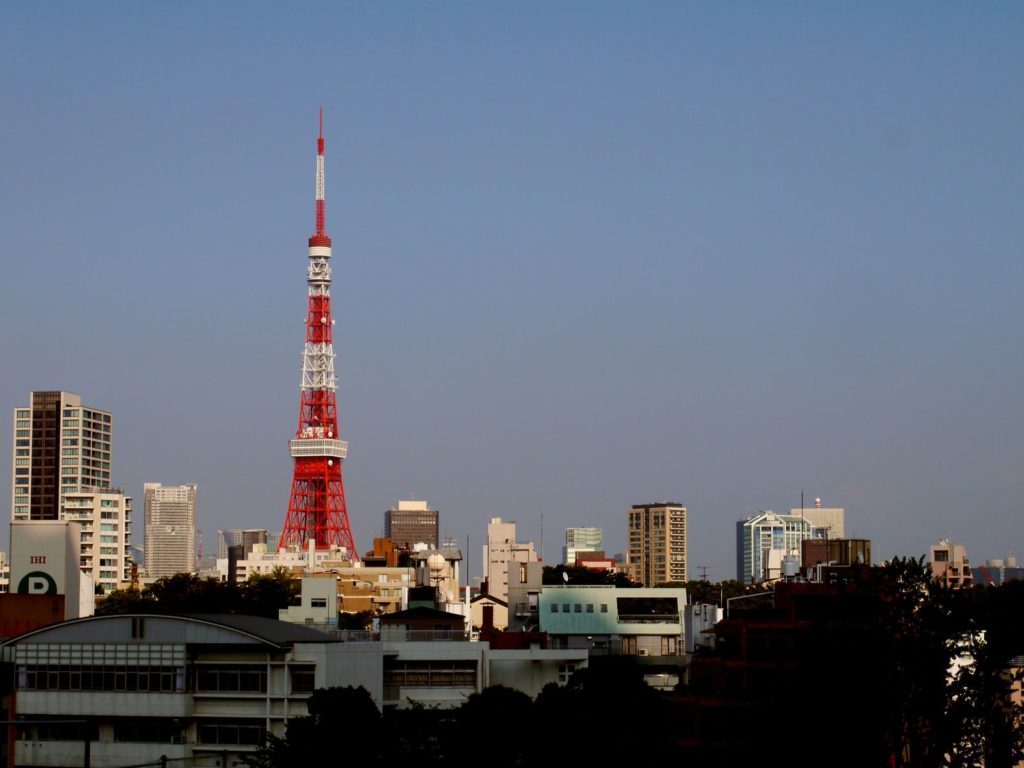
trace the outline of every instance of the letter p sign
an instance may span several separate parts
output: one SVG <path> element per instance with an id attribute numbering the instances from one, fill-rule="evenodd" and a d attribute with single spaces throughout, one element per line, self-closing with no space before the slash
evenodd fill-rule
<path id="1" fill-rule="evenodd" d="M 19 582 L 17 592 L 21 594 L 57 594 L 57 590 L 56 583 L 50 575 L 41 571 L 34 571 L 26 574 Z"/>

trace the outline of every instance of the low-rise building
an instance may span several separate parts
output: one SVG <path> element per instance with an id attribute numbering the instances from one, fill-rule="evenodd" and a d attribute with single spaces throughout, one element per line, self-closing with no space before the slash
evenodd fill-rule
<path id="1" fill-rule="evenodd" d="M 82 765 L 86 735 L 93 768 L 159 763 L 164 756 L 170 765 L 232 765 L 264 744 L 268 735 L 283 736 L 288 719 L 307 714 L 306 702 L 313 689 L 334 686 L 362 686 L 378 707 L 457 706 L 489 685 L 507 685 L 534 697 L 549 682 L 565 683 L 571 671 L 588 665 L 587 651 L 580 649 L 497 649 L 484 642 L 468 642 L 461 633 L 462 617 L 428 609 L 392 619 L 389 633 L 323 631 L 303 625 L 239 615 L 172 616 L 143 614 L 92 617 L 49 626 L 12 638 L 1 649 L 15 664 L 15 689 L 10 710 L 28 721 L 15 731 L 12 744 L 13 766 Z M 447 629 L 404 629 L 409 627 L 444 625 Z"/>
<path id="2" fill-rule="evenodd" d="M 621 588 L 604 585 L 567 585 L 563 586 L 545 586 L 540 595 L 539 617 L 541 631 L 547 632 L 553 647 L 585 648 L 604 653 L 640 656 L 678 656 L 684 653 L 684 631 L 683 610 L 686 604 L 686 588 Z"/>

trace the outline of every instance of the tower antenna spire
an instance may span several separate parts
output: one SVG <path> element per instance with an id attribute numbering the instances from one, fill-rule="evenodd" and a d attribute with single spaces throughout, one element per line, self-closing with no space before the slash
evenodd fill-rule
<path id="1" fill-rule="evenodd" d="M 319 130 L 317 142 L 316 177 L 315 202 L 315 230 L 310 242 L 310 246 L 314 245 L 314 239 L 317 245 L 323 245 L 330 246 L 330 239 L 325 232 L 325 200 L 324 159 L 323 116 L 323 110 L 321 106 L 319 116 Z"/>

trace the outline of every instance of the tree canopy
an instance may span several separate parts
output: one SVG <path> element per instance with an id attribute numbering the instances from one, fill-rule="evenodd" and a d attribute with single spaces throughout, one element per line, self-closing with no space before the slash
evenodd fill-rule
<path id="1" fill-rule="evenodd" d="M 300 582 L 281 568 L 269 574 L 254 574 L 241 584 L 183 573 L 161 578 L 139 590 L 135 589 L 114 590 L 96 604 L 96 615 L 133 613 L 233 613 L 262 616 L 277 619 L 280 609 L 299 603 Z"/>

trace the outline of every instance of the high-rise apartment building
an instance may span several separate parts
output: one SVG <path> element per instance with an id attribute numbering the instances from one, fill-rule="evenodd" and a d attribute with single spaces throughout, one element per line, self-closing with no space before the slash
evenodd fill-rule
<path id="1" fill-rule="evenodd" d="M 686 507 L 674 501 L 662 501 L 649 504 L 632 505 L 628 513 L 628 562 L 634 579 L 647 587 L 669 582 L 683 582 L 688 581 Z"/>
<path id="2" fill-rule="evenodd" d="M 439 510 L 431 509 L 425 500 L 399 500 L 396 508 L 387 510 L 385 514 L 385 536 L 397 545 L 411 547 L 417 543 L 424 543 L 434 550 L 439 547 Z"/>
<path id="3" fill-rule="evenodd" d="M 196 484 L 163 487 L 160 483 L 144 483 L 146 525 L 144 550 L 147 576 L 157 578 L 195 571 L 196 533 Z"/>
<path id="4" fill-rule="evenodd" d="M 109 488 L 111 483 L 111 436 L 112 418 L 109 412 L 83 406 L 79 395 L 62 391 L 41 391 L 30 393 L 30 406 L 14 408 L 12 464 L 12 520 L 59 520 L 64 495 L 86 487 Z"/>
<path id="5" fill-rule="evenodd" d="M 603 551 L 603 532 L 601 528 L 587 527 L 574 527 L 565 529 L 565 543 L 562 553 L 562 563 L 569 565 L 575 565 L 577 552 L 590 551 Z"/>
<path id="6" fill-rule="evenodd" d="M 133 561 L 130 551 L 131 545 L 132 499 L 119 490 L 104 488 L 84 488 L 65 493 L 62 519 L 80 523 L 80 566 L 83 571 L 91 574 L 95 585 L 99 587 L 102 593 L 107 593 L 130 581 Z"/>

